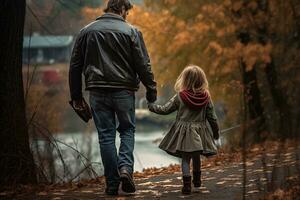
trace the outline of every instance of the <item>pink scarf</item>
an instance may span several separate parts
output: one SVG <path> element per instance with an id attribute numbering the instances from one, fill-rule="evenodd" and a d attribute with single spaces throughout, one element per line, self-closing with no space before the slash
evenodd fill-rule
<path id="1" fill-rule="evenodd" d="M 193 109 L 199 109 L 206 105 L 209 101 L 209 96 L 208 92 L 199 92 L 195 93 L 192 91 L 188 90 L 184 90 L 178 94 L 180 95 L 180 96 L 183 102 L 188 106 Z"/>

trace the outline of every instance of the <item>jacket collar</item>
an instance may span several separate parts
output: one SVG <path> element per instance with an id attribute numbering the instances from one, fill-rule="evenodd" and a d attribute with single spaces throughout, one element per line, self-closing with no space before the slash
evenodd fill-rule
<path id="1" fill-rule="evenodd" d="M 125 21 L 121 16 L 116 14 L 110 13 L 106 13 L 101 16 L 95 19 L 97 20 L 104 19 L 109 19 L 107 18 L 114 19 L 124 21 Z"/>

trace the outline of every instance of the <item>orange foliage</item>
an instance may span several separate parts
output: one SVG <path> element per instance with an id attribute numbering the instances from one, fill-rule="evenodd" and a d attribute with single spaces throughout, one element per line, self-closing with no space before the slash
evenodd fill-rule
<path id="1" fill-rule="evenodd" d="M 272 61 L 271 57 L 281 54 L 284 48 L 284 44 L 276 45 L 269 41 L 264 45 L 256 40 L 252 40 L 246 45 L 241 43 L 237 35 L 238 32 L 244 30 L 249 32 L 253 37 L 257 36 L 256 30 L 261 27 L 267 24 L 270 32 L 274 32 L 282 35 L 286 35 L 293 31 L 292 26 L 293 21 L 291 14 L 287 15 L 287 19 L 285 23 L 281 23 L 282 27 L 278 26 L 277 22 L 284 22 L 280 15 L 280 7 L 271 2 L 269 8 L 273 15 L 272 22 L 267 21 L 269 16 L 260 11 L 256 12 L 258 5 L 255 1 L 249 1 L 246 7 L 240 0 L 210 1 L 194 1 L 192 6 L 188 5 L 186 0 L 173 0 L 155 1 L 145 0 L 145 6 L 135 6 L 128 17 L 128 21 L 139 28 L 142 32 L 151 58 L 153 71 L 159 86 L 172 85 L 176 79 L 178 75 L 187 64 L 192 63 L 201 66 L 207 74 L 211 87 L 211 92 L 214 99 L 221 99 L 227 102 L 229 107 L 235 109 L 226 114 L 231 118 L 238 119 L 239 101 L 242 90 L 237 90 L 232 81 L 241 82 L 240 61 L 245 61 L 248 70 L 251 70 L 256 63 L 258 67 L 264 67 Z M 102 9 L 95 9 L 85 8 L 82 12 L 85 21 L 89 22 L 102 13 Z M 290 64 L 280 68 L 285 74 L 294 66 L 298 63 L 289 61 Z M 297 56 L 294 50 L 285 49 L 290 52 L 286 57 L 291 59 Z M 237 17 L 231 15 L 236 11 L 238 16 L 242 12 L 247 13 Z"/>
<path id="2" fill-rule="evenodd" d="M 89 22 L 95 20 L 97 17 L 102 15 L 103 13 L 103 8 L 95 8 L 85 7 L 81 10 L 81 14 L 84 18 L 84 21 L 87 22 Z"/>
<path id="3" fill-rule="evenodd" d="M 239 73 L 237 59 L 240 54 L 241 47 L 235 39 L 235 26 L 226 15 L 223 5 L 215 3 L 204 3 L 195 14 L 194 19 L 187 20 L 177 15 L 172 12 L 173 7 L 179 7 L 178 3 L 185 3 L 185 1 L 172 0 L 165 2 L 169 5 L 165 8 L 159 9 L 151 9 L 151 5 L 156 3 L 151 1 L 149 7 L 135 6 L 128 16 L 128 21 L 137 27 L 142 31 L 151 59 L 153 71 L 160 90 L 166 85 L 173 85 L 178 75 L 187 64 L 191 63 L 199 65 L 206 71 L 209 76 L 210 82 L 213 88 L 211 92 L 216 99 L 220 96 L 223 100 L 227 90 L 228 81 L 221 83 L 219 77 L 224 76 L 228 76 L 230 81 L 234 73 Z M 101 14 L 101 10 L 86 8 L 81 11 L 86 24 L 90 22 Z M 238 105 L 239 93 L 234 93 L 237 95 L 231 95 L 229 102 L 234 105 Z M 235 111 L 230 111 L 229 115 L 236 115 Z M 213 87 L 217 82 L 218 79 L 218 87 Z"/>

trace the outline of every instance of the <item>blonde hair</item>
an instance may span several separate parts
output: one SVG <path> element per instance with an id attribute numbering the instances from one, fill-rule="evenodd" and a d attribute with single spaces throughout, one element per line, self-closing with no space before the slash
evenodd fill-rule
<path id="1" fill-rule="evenodd" d="M 202 92 L 207 91 L 208 93 L 208 82 L 206 76 L 204 72 L 199 66 L 193 65 L 188 65 L 181 73 L 177 79 L 174 87 L 175 91 L 179 92 L 185 90 L 191 90 L 196 93 L 197 92 Z"/>

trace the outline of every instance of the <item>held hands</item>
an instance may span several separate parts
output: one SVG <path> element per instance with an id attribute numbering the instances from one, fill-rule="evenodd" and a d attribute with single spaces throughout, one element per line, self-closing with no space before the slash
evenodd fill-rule
<path id="1" fill-rule="evenodd" d="M 146 91 L 146 95 L 147 103 L 149 111 L 153 112 L 154 110 L 154 103 L 157 99 L 157 93 L 156 89 L 152 90 L 147 89 L 149 90 Z"/>
<path id="2" fill-rule="evenodd" d="M 154 105 L 154 102 L 147 102 L 148 108 L 152 113 L 154 109 L 154 107 L 153 109 Z"/>
<path id="3" fill-rule="evenodd" d="M 147 103 L 154 103 L 156 101 L 157 97 L 156 89 L 155 91 L 147 90 L 146 95 Z"/>

